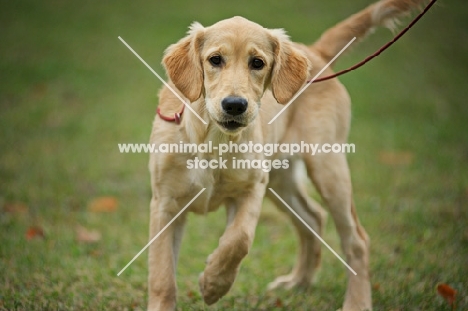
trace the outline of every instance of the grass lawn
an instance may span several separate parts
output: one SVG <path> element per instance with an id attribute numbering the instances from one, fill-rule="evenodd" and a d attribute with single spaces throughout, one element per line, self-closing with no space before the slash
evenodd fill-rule
<path id="1" fill-rule="evenodd" d="M 160 62 L 164 49 L 183 36 L 189 24 L 195 20 L 207 25 L 234 15 L 242 15 L 269 28 L 285 28 L 295 41 L 312 42 L 323 30 L 365 6 L 371 1 L 210 1 L 185 2 L 178 0 L 161 4 L 156 1 L 25 1 L 2 1 L 0 18 L 0 310 L 140 310 L 145 308 L 147 297 L 147 252 L 139 258 L 119 277 L 115 275 L 147 242 L 150 192 L 147 154 L 120 154 L 116 144 L 126 142 L 147 143 L 157 104 L 156 94 L 161 84 L 116 37 L 121 36 L 159 73 L 163 73 Z M 341 78 L 353 98 L 353 123 L 350 139 L 356 146 L 356 153 L 349 155 L 356 203 L 361 220 L 371 237 L 371 269 L 375 310 L 468 310 L 468 87 L 467 2 L 442 0 L 401 41 L 366 66 Z M 206 258 L 216 246 L 225 222 L 224 210 L 202 217 L 190 215 L 178 267 L 178 310 L 337 310 L 344 299 L 346 269 L 325 247 L 319 282 L 307 290 L 265 292 L 266 285 L 277 276 L 289 272 L 295 258 L 296 240 L 290 222 L 266 201 L 254 244 L 230 293 L 213 307 L 204 306 L 198 290 L 197 279 Z M 390 31 L 379 30 L 351 53 L 341 57 L 338 70 L 361 60 L 391 38 Z M 435 291 L 438 283 L 446 283 L 457 291 L 454 309 Z M 338 250 L 340 244 L 330 220 L 323 238 Z M 107 212 L 93 212 L 93 200 L 101 197 L 113 198 L 104 208 Z M 44 237 L 37 231 L 29 231 L 33 226 L 43 230 Z"/>

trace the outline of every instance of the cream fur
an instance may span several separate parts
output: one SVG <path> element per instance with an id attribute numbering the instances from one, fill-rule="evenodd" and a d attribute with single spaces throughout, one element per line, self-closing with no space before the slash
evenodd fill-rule
<path id="1" fill-rule="evenodd" d="M 190 102 L 192 107 L 208 124 L 204 124 L 186 108 L 180 125 L 155 118 L 150 141 L 155 144 L 184 142 L 195 143 L 213 142 L 296 143 L 302 141 L 314 143 L 346 143 L 350 124 L 350 99 L 344 86 L 336 79 L 310 85 L 272 125 L 267 124 L 307 81 L 312 77 L 354 36 L 363 37 L 374 27 L 382 24 L 390 25 L 392 20 L 418 5 L 422 1 L 382 0 L 347 19 L 324 33 L 315 44 L 308 46 L 291 42 L 283 30 L 270 30 L 241 17 L 234 17 L 204 28 L 200 23 L 193 23 L 187 36 L 167 49 L 163 62 L 173 87 Z M 213 304 L 228 292 L 234 281 L 241 262 L 251 247 L 264 195 L 268 197 L 291 218 L 298 232 L 300 249 L 296 264 L 290 274 L 279 277 L 270 284 L 269 288 L 304 286 L 310 284 L 320 264 L 321 244 L 266 188 L 271 186 L 318 233 L 322 232 L 326 214 L 320 205 L 308 196 L 302 185 L 304 169 L 321 195 L 335 222 L 347 263 L 357 272 L 357 276 L 348 272 L 348 283 L 342 311 L 372 309 L 369 273 L 369 238 L 359 222 L 353 202 L 350 175 L 345 155 L 333 153 L 290 157 L 290 169 L 280 169 L 267 173 L 261 170 L 210 169 L 186 170 L 186 161 L 195 157 L 210 159 L 219 157 L 215 154 L 152 154 L 149 165 L 153 193 L 151 202 L 150 237 L 158 233 L 203 187 L 207 189 L 189 207 L 190 212 L 202 214 L 213 211 L 223 205 L 228 209 L 228 224 L 216 250 L 208 258 L 206 268 L 198 280 L 206 304 Z M 176 288 L 175 275 L 178 252 L 185 219 L 183 214 L 149 248 L 149 310 L 176 310 Z M 230 119 L 221 107 L 222 100 L 229 96 L 237 96 L 248 100 L 247 110 L 234 118 L 244 126 L 233 131 L 220 125 Z M 160 108 L 165 115 L 179 111 L 182 104 L 167 87 L 160 91 Z M 248 63 L 255 57 L 262 59 L 265 65 L 261 70 L 253 70 Z M 223 156 L 250 159 L 265 159 L 262 154 L 235 154 Z M 211 65 L 210 58 L 214 55 L 222 56 L 223 62 L 220 66 Z M 328 68 L 323 75 L 332 73 Z"/>

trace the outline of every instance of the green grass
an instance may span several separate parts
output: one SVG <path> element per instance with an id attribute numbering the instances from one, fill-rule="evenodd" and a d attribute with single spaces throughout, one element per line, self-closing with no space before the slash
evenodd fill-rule
<path id="1" fill-rule="evenodd" d="M 226 17 L 241 15 L 272 28 L 284 27 L 295 41 L 312 42 L 325 29 L 363 7 L 368 1 L 294 1 L 290 2 L 210 1 L 184 2 L 178 0 L 170 3 L 113 1 L 110 5 L 104 2 L 12 1 L 3 3 L 0 12 L 0 244 L 0 310 L 142 310 L 146 303 L 146 253 L 119 277 L 115 274 L 146 244 L 148 235 L 149 177 L 146 154 L 119 154 L 117 142 L 147 142 L 155 111 L 160 83 L 116 38 L 121 35 L 154 69 L 161 73 L 160 59 L 165 48 L 183 36 L 188 25 L 195 20 L 207 25 Z M 441 1 L 411 32 L 389 50 L 363 68 L 342 78 L 353 99 L 353 124 L 350 139 L 357 147 L 357 153 L 349 156 L 353 179 L 355 198 L 361 220 L 372 239 L 371 265 L 375 310 L 448 310 L 452 309 L 435 293 L 437 283 L 447 283 L 458 291 L 457 310 L 468 310 L 468 113 L 467 96 L 468 42 L 466 38 L 467 3 Z M 223 210 L 205 217 L 190 216 L 178 268 L 179 310 L 337 310 L 343 301 L 347 271 L 325 247 L 319 282 L 310 289 L 299 291 L 266 293 L 266 284 L 277 276 L 288 272 L 294 261 L 296 242 L 290 223 L 266 201 L 254 245 L 231 292 L 214 307 L 204 307 L 198 292 L 197 278 L 207 256 L 216 246 L 225 221 Z M 361 59 L 392 37 L 388 31 L 380 30 L 351 53 L 341 58 L 340 69 Z M 119 200 L 119 210 L 107 214 L 87 212 L 87 205 L 94 197 L 113 196 Z M 79 225 L 100 231 L 102 239 L 93 245 L 76 242 L 74 228 Z M 406 152 L 414 159 L 408 164 L 386 164 L 379 160 L 381 153 Z M 43 239 L 25 240 L 25 232 L 32 225 L 42 226 L 47 236 Z M 331 220 L 323 237 L 335 248 L 340 248 Z M 28 206 L 25 212 L 6 212 L 13 202 Z"/>

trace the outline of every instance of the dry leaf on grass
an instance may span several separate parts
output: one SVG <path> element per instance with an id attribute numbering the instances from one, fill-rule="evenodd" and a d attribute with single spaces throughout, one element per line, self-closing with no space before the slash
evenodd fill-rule
<path id="1" fill-rule="evenodd" d="M 95 257 L 101 257 L 102 255 L 102 251 L 100 250 L 98 250 L 94 249 L 96 250 L 91 250 L 89 253 L 90 256 Z"/>
<path id="2" fill-rule="evenodd" d="M 374 283 L 373 286 L 372 286 L 375 291 L 379 291 L 381 287 L 380 283 Z"/>
<path id="3" fill-rule="evenodd" d="M 391 166 L 401 166 L 408 165 L 412 163 L 413 163 L 414 158 L 414 154 L 411 152 L 403 151 L 397 152 L 399 151 L 384 151 L 379 153 L 379 161 L 384 164 Z"/>
<path id="4" fill-rule="evenodd" d="M 118 200 L 114 197 L 100 197 L 93 199 L 88 205 L 88 211 L 93 212 L 113 212 L 117 210 L 118 204 Z"/>
<path id="5" fill-rule="evenodd" d="M 25 235 L 27 240 L 31 240 L 34 238 L 44 238 L 45 236 L 44 232 L 42 228 L 37 226 L 32 226 L 28 228 Z"/>
<path id="6" fill-rule="evenodd" d="M 283 303 L 281 299 L 279 298 L 277 298 L 274 305 L 276 307 L 281 308 L 283 307 Z"/>
<path id="7" fill-rule="evenodd" d="M 17 214 L 26 214 L 28 211 L 28 207 L 26 204 L 19 202 L 14 202 L 8 203 L 8 202 L 4 204 L 3 209 L 6 213 Z"/>
<path id="8" fill-rule="evenodd" d="M 196 295 L 194 291 L 190 290 L 188 291 L 187 292 L 187 296 L 192 299 L 196 298 Z"/>
<path id="9" fill-rule="evenodd" d="M 437 290 L 438 294 L 444 298 L 449 304 L 451 306 L 454 308 L 455 306 L 455 300 L 457 291 L 448 285 L 443 283 L 437 285 Z"/>
<path id="10" fill-rule="evenodd" d="M 91 230 L 81 226 L 77 226 L 75 229 L 76 239 L 78 242 L 89 243 L 93 243 L 97 242 L 101 240 L 101 235 L 99 231 L 95 230 Z"/>

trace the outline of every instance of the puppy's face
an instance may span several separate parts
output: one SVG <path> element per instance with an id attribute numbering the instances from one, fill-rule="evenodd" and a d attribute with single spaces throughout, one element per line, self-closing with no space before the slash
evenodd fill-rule
<path id="1" fill-rule="evenodd" d="M 163 61 L 169 76 L 178 89 L 191 101 L 196 101 L 199 97 L 204 96 L 207 110 L 212 122 L 216 123 L 220 130 L 229 135 L 235 135 L 254 121 L 259 111 L 261 98 L 268 87 L 272 89 L 274 95 L 278 102 L 283 104 L 287 103 L 306 81 L 310 66 L 308 60 L 299 50 L 295 49 L 282 30 L 268 30 L 239 16 L 216 23 L 212 26 L 205 28 L 197 23 L 193 24 L 188 36 L 177 43 L 169 47 Z"/>

